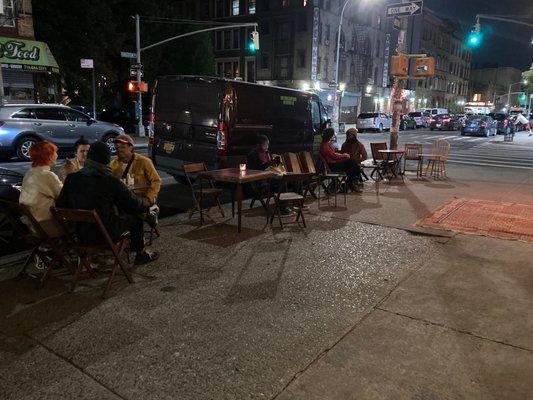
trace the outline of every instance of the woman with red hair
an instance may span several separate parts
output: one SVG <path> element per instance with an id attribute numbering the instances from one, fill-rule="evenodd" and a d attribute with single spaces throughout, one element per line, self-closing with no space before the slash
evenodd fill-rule
<path id="1" fill-rule="evenodd" d="M 27 206 L 34 217 L 49 234 L 54 234 L 57 230 L 57 226 L 51 214 L 50 207 L 54 206 L 57 198 L 62 188 L 62 184 L 57 175 L 51 171 L 51 167 L 56 163 L 58 155 L 57 152 L 57 146 L 48 141 L 42 141 L 34 144 L 31 148 L 29 152 L 32 163 L 32 168 L 24 175 L 19 202 Z"/>

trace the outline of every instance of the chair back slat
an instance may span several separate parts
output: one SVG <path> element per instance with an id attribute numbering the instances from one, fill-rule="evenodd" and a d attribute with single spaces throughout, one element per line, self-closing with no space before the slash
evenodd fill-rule
<path id="1" fill-rule="evenodd" d="M 421 154 L 423 149 L 422 144 L 418 143 L 413 143 L 411 144 L 405 144 L 404 149 L 405 150 L 404 157 L 407 160 L 418 160 L 419 158 L 419 154 Z"/>
<path id="2" fill-rule="evenodd" d="M 433 142 L 431 154 L 433 154 L 438 155 L 441 159 L 445 161 L 448 157 L 449 153 L 451 147 L 449 142 L 443 139 L 438 139 Z"/>
<path id="3" fill-rule="evenodd" d="M 317 173 L 317 169 L 312 155 L 309 151 L 304 151 L 299 153 L 300 160 L 303 171 L 301 172 L 305 172 L 315 174 Z"/>
<path id="4" fill-rule="evenodd" d="M 381 150 L 387 150 L 387 143 L 385 142 L 379 142 L 375 143 L 370 143 L 372 155 L 374 162 L 383 161 L 387 160 L 387 157 L 385 153 L 382 153 L 378 151 Z"/>
<path id="5" fill-rule="evenodd" d="M 298 173 L 299 174 L 303 172 L 300 163 L 299 159 L 296 153 L 289 152 L 284 154 L 283 155 L 283 162 L 285 167 L 288 172 Z"/>
<path id="6" fill-rule="evenodd" d="M 202 172 L 206 170 L 205 165 L 205 163 L 201 162 L 202 163 L 197 163 L 187 164 L 183 165 L 183 169 L 186 174 L 192 174 Z"/>

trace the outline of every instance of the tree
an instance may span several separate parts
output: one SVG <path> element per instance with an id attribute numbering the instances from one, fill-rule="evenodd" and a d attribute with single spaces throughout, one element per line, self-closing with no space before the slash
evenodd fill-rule
<path id="1" fill-rule="evenodd" d="M 80 58 L 94 58 L 97 77 L 97 98 L 98 108 L 108 105 L 117 99 L 127 98 L 126 83 L 129 79 L 129 68 L 131 60 L 120 58 L 120 51 L 133 51 L 135 47 L 135 28 L 132 16 L 136 14 L 149 17 L 163 17 L 168 18 L 175 14 L 175 1 L 169 0 L 78 0 L 74 3 L 70 0 L 33 0 L 34 27 L 37 40 L 42 40 L 48 44 L 60 67 L 60 75 L 63 88 L 75 104 L 88 105 L 92 103 L 91 72 L 80 68 Z M 183 40 L 178 40 L 143 52 L 144 80 L 152 83 L 159 74 L 214 74 L 214 63 L 210 34 L 192 36 Z M 196 29 L 195 27 L 165 23 L 155 23 L 147 20 L 141 27 L 141 45 L 144 46 L 187 31 Z"/>

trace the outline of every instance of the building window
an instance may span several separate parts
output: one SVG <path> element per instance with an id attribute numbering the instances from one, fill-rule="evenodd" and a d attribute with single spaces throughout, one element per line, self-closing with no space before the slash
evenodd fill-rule
<path id="1" fill-rule="evenodd" d="M 321 63 L 321 58 L 319 57 L 318 56 L 317 61 L 316 68 L 318 77 L 316 78 L 319 79 L 320 79 Z"/>
<path id="2" fill-rule="evenodd" d="M 380 57 L 381 44 L 380 40 L 377 40 L 376 54 L 375 55 L 376 57 Z"/>
<path id="3" fill-rule="evenodd" d="M 325 9 L 328 11 L 332 10 L 331 9 L 331 0 L 325 0 Z"/>
<path id="4" fill-rule="evenodd" d="M 298 17 L 297 28 L 299 32 L 303 32 L 307 31 L 307 18 L 305 13 L 301 13 L 303 14 L 299 14 Z"/>
<path id="5" fill-rule="evenodd" d="M 256 0 L 248 0 L 248 14 L 255 14 L 256 12 Z"/>
<path id="6" fill-rule="evenodd" d="M 240 0 L 232 0 L 232 15 L 235 16 L 239 15 L 240 9 L 240 4 L 239 6 Z"/>
<path id="7" fill-rule="evenodd" d="M 288 7 L 290 5 L 290 1 L 288 0 L 282 0 L 281 3 L 282 3 L 282 7 Z"/>
<path id="8" fill-rule="evenodd" d="M 304 50 L 298 50 L 298 68 L 305 68 L 306 66 L 306 51 Z"/>
<path id="9" fill-rule="evenodd" d="M 327 24 L 325 26 L 325 31 L 324 35 L 325 41 L 325 45 L 329 45 L 330 37 L 330 26 L 331 25 Z"/>
<path id="10" fill-rule="evenodd" d="M 261 57 L 261 67 L 262 69 L 266 69 L 270 68 L 270 64 L 269 55 L 267 54 L 263 54 Z"/>
<path id="11" fill-rule="evenodd" d="M 292 26 L 291 22 L 283 22 L 279 24 L 278 31 L 278 39 L 281 40 L 286 40 L 291 39 L 292 35 Z"/>
<path id="12" fill-rule="evenodd" d="M 14 5 L 14 1 L 12 0 L 4 0 L 3 5 L 4 3 L 3 10 L 3 15 L 0 16 L 0 25 L 4 27 L 15 27 Z"/>
<path id="13" fill-rule="evenodd" d="M 350 83 L 355 83 L 355 63 L 352 62 L 350 65 Z"/>
<path id="14" fill-rule="evenodd" d="M 270 25 L 268 21 L 265 21 L 260 24 L 260 30 L 262 34 L 266 35 L 270 34 Z"/>
<path id="15" fill-rule="evenodd" d="M 324 60 L 324 68 L 323 79 L 326 80 L 328 79 L 329 60 L 330 59 L 326 57 Z"/>
<path id="16" fill-rule="evenodd" d="M 232 44 L 233 42 L 233 49 L 239 49 L 240 47 L 240 34 L 239 29 L 234 29 L 232 33 L 233 37 Z"/>
<path id="17" fill-rule="evenodd" d="M 224 17 L 224 0 L 216 0 L 215 15 L 217 17 Z"/>
<path id="18" fill-rule="evenodd" d="M 320 44 L 321 46 L 322 42 L 323 27 L 322 23 L 319 23 L 318 26 L 318 44 Z"/>
<path id="19" fill-rule="evenodd" d="M 374 82 L 376 85 L 378 81 L 378 77 L 379 71 L 378 67 L 375 67 L 374 70 L 374 74 L 373 76 Z"/>
<path id="20" fill-rule="evenodd" d="M 215 34 L 215 49 L 217 50 L 221 50 L 222 48 L 222 40 L 223 32 L 221 31 L 217 31 Z"/>
<path id="21" fill-rule="evenodd" d="M 238 59 L 230 59 L 226 60 L 217 62 L 217 74 L 221 77 L 232 79 L 236 77 L 240 76 L 239 63 Z"/>
<path id="22" fill-rule="evenodd" d="M 287 56 L 282 56 L 284 57 L 280 57 L 280 71 L 279 69 L 280 74 L 280 78 L 288 78 L 289 76 L 289 57 Z"/>

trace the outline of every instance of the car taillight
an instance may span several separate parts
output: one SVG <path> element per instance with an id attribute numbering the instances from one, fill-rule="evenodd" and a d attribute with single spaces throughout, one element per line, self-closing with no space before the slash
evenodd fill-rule
<path id="1" fill-rule="evenodd" d="M 224 156 L 226 155 L 227 147 L 228 136 L 228 132 L 226 124 L 224 121 L 220 121 L 218 125 L 217 138 L 216 136 L 217 144 L 217 150 L 219 155 Z"/>
<path id="2" fill-rule="evenodd" d="M 449 122 L 452 120 L 450 118 L 447 118 L 443 119 L 443 122 Z"/>
<path id="3" fill-rule="evenodd" d="M 430 123 L 435 122 L 435 120 L 436 119 L 432 118 L 430 119 Z"/>
<path id="4" fill-rule="evenodd" d="M 482 127 L 486 128 L 488 126 L 486 122 L 482 122 L 481 125 Z"/>

